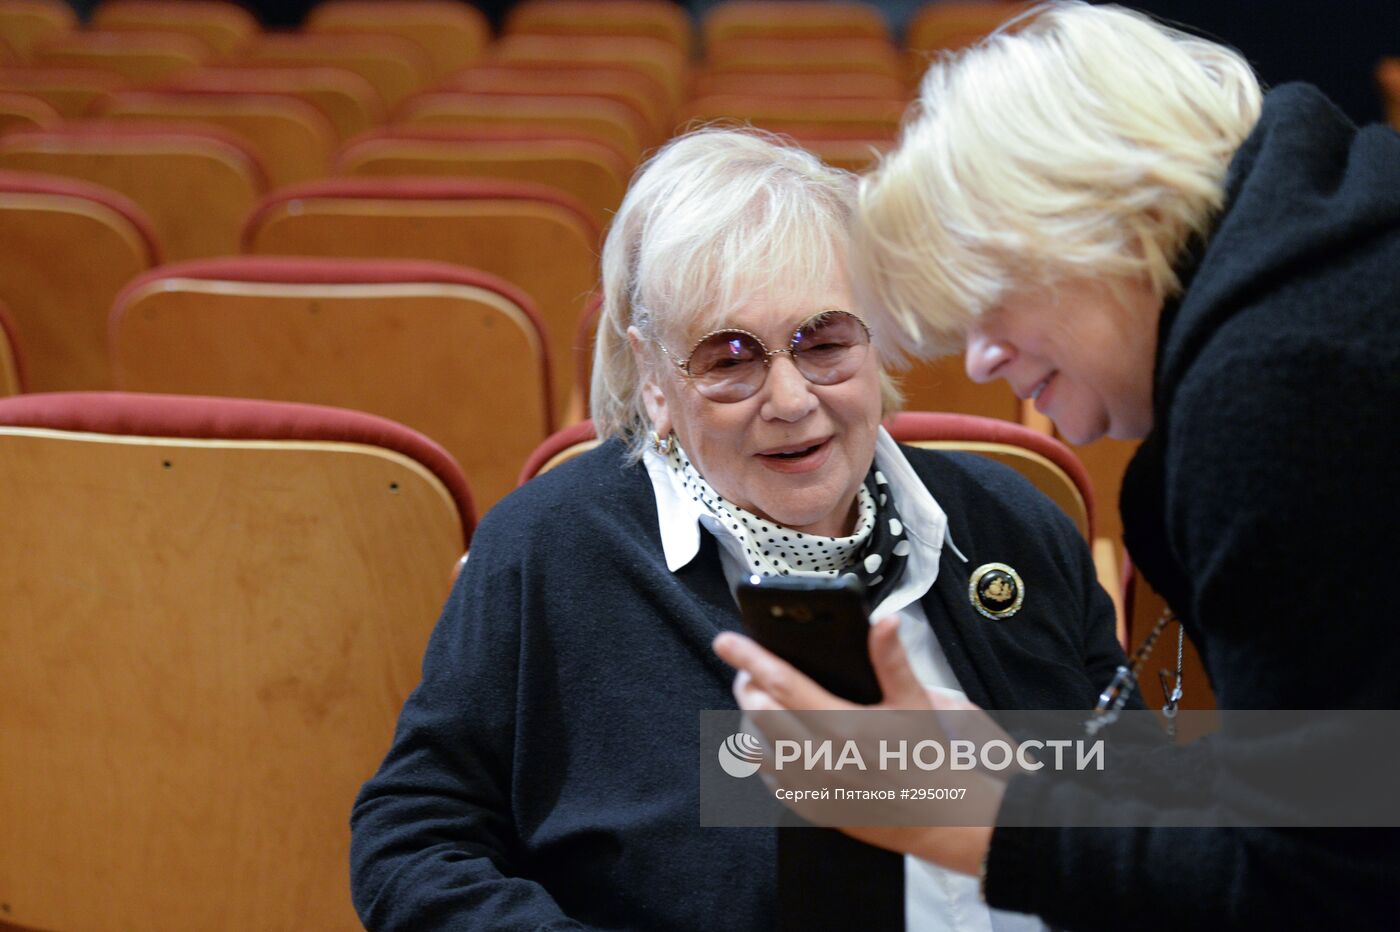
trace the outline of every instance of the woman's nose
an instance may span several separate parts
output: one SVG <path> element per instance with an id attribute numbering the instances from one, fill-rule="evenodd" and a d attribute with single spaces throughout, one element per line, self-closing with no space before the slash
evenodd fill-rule
<path id="1" fill-rule="evenodd" d="M 791 356 L 783 352 L 774 357 L 769 366 L 765 387 L 767 395 L 761 412 L 765 418 L 793 421 L 800 419 L 816 408 L 817 400 L 809 382 L 800 372 Z"/>
<path id="2" fill-rule="evenodd" d="M 1014 358 L 1014 352 L 1008 344 L 993 340 L 982 334 L 974 333 L 969 338 L 965 355 L 965 367 L 968 377 L 973 381 L 979 383 L 989 382 L 1003 375 L 1000 370 Z"/>

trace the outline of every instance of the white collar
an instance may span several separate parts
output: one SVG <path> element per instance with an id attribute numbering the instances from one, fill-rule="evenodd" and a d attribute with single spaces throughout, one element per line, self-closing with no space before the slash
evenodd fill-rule
<path id="1" fill-rule="evenodd" d="M 918 544 L 913 551 L 924 560 L 933 560 L 927 579 L 934 578 L 943 542 L 947 541 L 955 554 L 966 563 L 966 558 L 953 542 L 947 526 L 947 516 L 887 431 L 880 426 L 877 436 L 875 463 L 888 479 L 908 536 Z M 652 483 L 655 496 L 660 534 L 668 569 L 674 573 L 692 561 L 699 552 L 702 526 L 719 539 L 727 539 L 728 531 L 705 507 L 684 490 L 678 477 L 668 466 L 666 459 L 649 448 L 643 453 L 643 461 Z M 911 578 L 925 575 L 911 572 Z"/>

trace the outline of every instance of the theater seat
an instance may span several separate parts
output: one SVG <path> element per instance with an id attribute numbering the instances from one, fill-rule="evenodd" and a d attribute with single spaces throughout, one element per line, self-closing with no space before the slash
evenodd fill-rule
<path id="1" fill-rule="evenodd" d="M 237 257 L 164 266 L 138 278 L 117 298 L 109 321 L 116 386 L 135 391 L 246 397 L 327 404 L 369 412 L 398 421 L 440 442 L 462 465 L 483 511 L 512 489 L 521 463 L 552 429 L 546 336 L 532 302 L 520 289 L 479 270 L 440 263 L 393 260 Z"/>
<path id="2" fill-rule="evenodd" d="M 273 187 L 301 182 L 324 175 L 337 141 L 335 126 L 315 105 L 285 94 L 235 93 L 170 89 L 158 91 L 125 91 L 111 95 L 102 105 L 101 115 L 115 119 L 180 123 L 212 124 L 239 135 L 258 155 Z"/>
<path id="3" fill-rule="evenodd" d="M 41 171 L 100 184 L 131 198 L 148 216 L 169 259 L 185 259 L 237 252 L 242 219 L 266 190 L 267 183 L 261 161 L 240 137 L 218 128 L 117 121 L 75 120 L 44 130 L 15 132 L 0 139 L 0 170 Z"/>
<path id="4" fill-rule="evenodd" d="M 240 5 L 229 0 L 102 0 L 93 11 L 91 22 L 93 28 L 107 31 L 168 32 L 191 36 L 203 42 L 219 56 L 231 55 L 258 33 L 260 27 L 256 18 Z"/>
<path id="5" fill-rule="evenodd" d="M 552 185 L 572 196 L 588 208 L 597 227 L 604 228 L 621 203 L 632 166 L 612 148 L 585 137 L 547 130 L 501 127 L 499 133 L 431 127 L 389 127 L 364 134 L 343 148 L 337 156 L 335 173 L 359 177 L 474 177 L 503 179 Z"/>
<path id="6" fill-rule="evenodd" d="M 0 895 L 5 921 L 39 929 L 360 929 L 347 892 L 348 813 L 360 783 L 375 772 L 402 703 L 418 679 L 419 661 L 473 524 L 471 498 L 460 472 L 442 449 L 411 430 L 377 417 L 334 409 L 238 400 L 81 393 L 0 398 L 0 606 L 0 825 Z"/>
<path id="7" fill-rule="evenodd" d="M 550 342 L 556 416 L 566 406 L 573 377 L 572 345 L 580 312 L 597 279 L 598 230 L 585 206 L 552 187 L 487 179 L 382 179 L 346 178 L 309 183 L 273 192 L 249 218 L 244 231 L 245 251 L 256 254 L 341 257 L 420 258 L 479 268 L 517 285 L 533 299 L 543 318 Z"/>
<path id="8" fill-rule="evenodd" d="M 19 53 L 24 54 L 37 42 L 76 30 L 80 24 L 72 6 L 62 0 L 7 0 L 0 4 L 0 37 Z"/>
<path id="9" fill-rule="evenodd" d="M 33 391 L 110 388 L 106 317 L 114 297 L 126 282 L 159 262 L 161 253 L 150 221 L 132 201 L 106 188 L 66 178 L 19 172 L 0 172 L 0 301 L 5 302 L 24 336 L 29 387 Z"/>
<path id="10" fill-rule="evenodd" d="M 491 40 L 491 28 L 486 16 L 479 10 L 458 0 L 397 0 L 390 6 L 379 0 L 326 0 L 315 5 L 306 18 L 304 29 L 309 33 L 332 34 L 388 35 L 416 42 L 427 52 L 435 75 L 442 76 L 477 61 Z"/>

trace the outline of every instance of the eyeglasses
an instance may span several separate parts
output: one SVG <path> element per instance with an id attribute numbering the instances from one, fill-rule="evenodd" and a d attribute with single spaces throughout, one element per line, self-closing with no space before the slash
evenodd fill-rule
<path id="1" fill-rule="evenodd" d="M 860 368 L 870 347 L 870 333 L 864 322 L 851 312 L 827 308 L 795 329 L 785 347 L 770 351 L 759 337 L 745 330 L 725 329 L 706 334 L 697 341 L 684 361 L 678 360 L 659 340 L 663 352 L 692 381 L 702 396 L 719 403 L 739 403 L 757 393 L 765 382 L 772 357 L 785 353 L 790 356 L 799 372 L 812 384 L 833 385 L 849 380 Z"/>

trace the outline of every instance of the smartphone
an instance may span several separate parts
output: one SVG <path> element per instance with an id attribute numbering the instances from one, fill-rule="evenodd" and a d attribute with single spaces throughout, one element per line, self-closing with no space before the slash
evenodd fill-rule
<path id="1" fill-rule="evenodd" d="M 855 576 L 846 574 L 835 578 L 751 577 L 736 589 L 743 628 L 751 638 L 807 675 L 832 694 L 859 704 L 879 703 L 882 695 L 867 647 L 870 625 L 864 586 Z"/>

